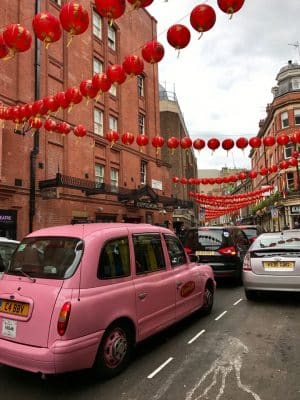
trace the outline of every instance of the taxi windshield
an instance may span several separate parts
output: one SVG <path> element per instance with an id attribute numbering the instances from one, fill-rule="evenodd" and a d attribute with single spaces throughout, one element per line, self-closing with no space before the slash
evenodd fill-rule
<path id="1" fill-rule="evenodd" d="M 81 259 L 83 247 L 83 241 L 77 238 L 61 237 L 34 237 L 26 238 L 21 242 L 13 256 L 7 272 L 9 274 L 27 275 L 35 278 L 62 279 L 69 278 L 75 271 Z"/>

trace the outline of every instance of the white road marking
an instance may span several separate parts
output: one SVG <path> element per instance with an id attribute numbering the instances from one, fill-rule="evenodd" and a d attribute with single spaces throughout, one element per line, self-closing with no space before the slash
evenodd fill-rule
<path id="1" fill-rule="evenodd" d="M 196 339 L 204 333 L 205 333 L 205 330 L 204 329 L 202 330 L 193 337 L 193 338 L 188 341 L 188 345 L 189 344 L 193 343 Z"/>
<path id="2" fill-rule="evenodd" d="M 226 378 L 233 370 L 235 373 L 237 386 L 243 391 L 251 395 L 256 400 L 261 400 L 260 396 L 252 391 L 249 386 L 242 384 L 240 376 L 240 372 L 242 365 L 242 358 L 244 354 L 248 353 L 248 348 L 238 339 L 230 336 L 228 342 L 224 348 L 222 355 L 213 362 L 210 368 L 187 394 L 184 400 L 198 400 L 202 398 L 206 398 L 211 389 L 218 390 L 215 400 L 219 400 L 224 393 L 226 382 Z"/>
<path id="3" fill-rule="evenodd" d="M 171 357 L 167 360 L 159 367 L 149 375 L 146 377 L 149 379 L 151 379 L 158 373 L 168 364 L 173 360 L 173 357 Z"/>
<path id="4" fill-rule="evenodd" d="M 234 306 L 240 303 L 243 299 L 241 298 L 234 303 L 233 304 Z"/>
<path id="5" fill-rule="evenodd" d="M 215 322 L 216 321 L 223 317 L 227 312 L 226 309 L 224 312 L 219 315 L 219 316 L 215 318 Z"/>

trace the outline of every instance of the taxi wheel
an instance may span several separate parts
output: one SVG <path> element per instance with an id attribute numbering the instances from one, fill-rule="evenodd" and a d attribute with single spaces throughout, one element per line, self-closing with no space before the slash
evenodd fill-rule
<path id="1" fill-rule="evenodd" d="M 202 314 L 207 315 L 211 313 L 214 301 L 214 294 L 213 289 L 209 286 L 207 285 L 205 288 L 204 297 L 203 301 L 204 301 L 203 305 L 201 309 Z"/>
<path id="2" fill-rule="evenodd" d="M 125 322 L 116 322 L 107 329 L 102 339 L 95 362 L 95 371 L 100 378 L 109 379 L 119 374 L 128 364 L 132 355 L 133 345 L 133 336 L 130 327 Z"/>

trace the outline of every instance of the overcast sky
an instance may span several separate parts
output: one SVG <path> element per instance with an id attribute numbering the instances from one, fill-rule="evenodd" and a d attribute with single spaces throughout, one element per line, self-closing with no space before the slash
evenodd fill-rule
<path id="1" fill-rule="evenodd" d="M 299 61 L 299 48 L 289 45 L 300 40 L 299 18 L 300 14 L 300 0 L 246 0 L 242 9 L 233 15 L 232 19 L 218 8 L 217 0 L 200 1 L 192 0 L 156 0 L 147 9 L 157 20 L 158 41 L 164 45 L 165 55 L 159 65 L 159 80 L 170 92 L 175 90 L 191 139 L 200 138 L 206 140 L 216 136 L 220 141 L 229 137 L 235 140 L 242 135 L 248 138 L 258 135 L 258 121 L 266 116 L 266 105 L 274 100 L 270 89 L 276 85 L 276 76 L 282 66 L 287 64 L 288 60 Z M 229 167 L 250 168 L 249 150 L 244 153 L 236 147 L 227 154 L 222 148 L 212 153 L 207 147 L 200 152 L 196 151 L 199 169 Z M 190 13 L 195 6 L 202 3 L 207 3 L 215 9 L 217 17 L 214 27 L 203 35 L 198 41 L 199 35 L 190 25 Z M 189 45 L 178 53 L 166 40 L 166 33 L 169 27 L 176 23 L 185 24 L 191 31 L 191 40 Z"/>

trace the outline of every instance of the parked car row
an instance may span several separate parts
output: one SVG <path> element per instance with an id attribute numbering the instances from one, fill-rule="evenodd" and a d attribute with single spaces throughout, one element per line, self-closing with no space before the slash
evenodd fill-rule
<path id="1" fill-rule="evenodd" d="M 208 265 L 201 265 L 190 260 L 177 236 L 166 228 L 143 224 L 110 223 L 104 224 L 90 224 L 61 226 L 39 230 L 28 235 L 20 243 L 0 281 L 0 363 L 30 371 L 45 374 L 54 374 L 93 367 L 100 377 L 109 378 L 119 373 L 128 363 L 135 344 L 198 310 L 207 315 L 212 309 L 216 284 L 212 268 Z"/>

